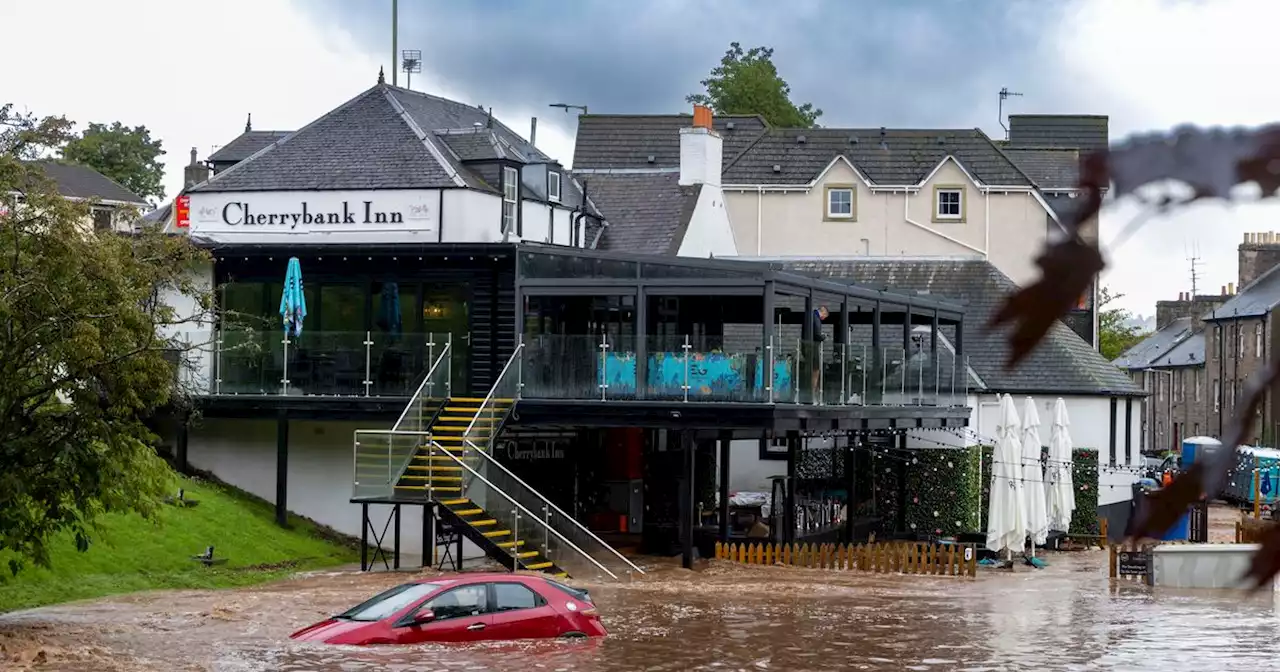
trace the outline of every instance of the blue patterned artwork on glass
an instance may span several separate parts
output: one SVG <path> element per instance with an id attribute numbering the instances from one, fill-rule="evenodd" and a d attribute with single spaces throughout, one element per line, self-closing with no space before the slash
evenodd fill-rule
<path id="1" fill-rule="evenodd" d="M 606 396 L 634 396 L 636 389 L 636 358 L 634 353 L 608 353 L 605 358 L 605 366 L 598 376 L 597 385 L 607 385 L 605 392 Z"/>
<path id="2" fill-rule="evenodd" d="M 708 353 L 690 352 L 687 367 L 684 353 L 665 352 L 649 355 L 647 370 L 647 386 L 653 395 L 661 397 L 683 397 L 685 381 L 688 381 L 690 398 L 739 400 L 766 398 L 760 367 L 755 367 L 754 378 L 749 385 L 746 378 L 749 368 L 749 358 L 745 355 L 730 355 L 716 352 Z M 603 358 L 604 366 L 597 376 L 597 384 L 608 384 L 607 396 L 616 397 L 633 396 L 636 390 L 636 360 L 633 353 L 609 353 Z M 792 390 L 791 362 L 783 360 L 774 363 L 773 380 L 775 398 L 783 398 Z"/>

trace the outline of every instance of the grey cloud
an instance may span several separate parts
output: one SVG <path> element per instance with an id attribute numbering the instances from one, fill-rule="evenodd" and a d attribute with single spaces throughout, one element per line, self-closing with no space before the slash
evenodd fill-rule
<path id="1" fill-rule="evenodd" d="M 776 61 L 797 102 L 811 102 L 824 109 L 823 125 L 981 127 L 996 133 L 996 93 L 1001 86 L 1019 87 L 1053 79 L 1054 64 L 1039 58 L 1038 44 L 1063 13 L 1064 3 L 943 0 L 902 0 L 892 3 L 846 0 L 740 0 L 623 2 L 604 0 L 445 2 L 441 0 L 401 0 L 400 46 L 423 50 L 424 69 L 478 105 L 540 107 L 553 102 L 584 104 L 599 113 L 658 113 L 685 109 L 684 96 L 695 91 L 731 41 L 774 47 Z M 390 3 L 359 0 L 326 0 L 313 8 L 345 26 L 373 53 L 390 50 Z M 1051 92 L 1040 92 L 1033 107 L 1066 106 L 1042 111 L 1075 111 Z"/>

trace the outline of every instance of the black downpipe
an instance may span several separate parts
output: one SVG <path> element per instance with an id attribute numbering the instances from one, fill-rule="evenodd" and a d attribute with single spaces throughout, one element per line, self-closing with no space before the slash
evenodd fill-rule
<path id="1" fill-rule="evenodd" d="M 438 191 L 438 221 L 437 242 L 443 243 L 444 210 L 444 190 L 442 189 Z"/>

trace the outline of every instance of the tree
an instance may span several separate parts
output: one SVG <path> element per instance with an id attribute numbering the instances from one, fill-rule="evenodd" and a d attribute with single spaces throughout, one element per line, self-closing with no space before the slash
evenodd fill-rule
<path id="1" fill-rule="evenodd" d="M 772 60 L 773 48 L 754 47 L 744 52 L 739 42 L 733 42 L 721 60 L 720 65 L 712 70 L 709 78 L 701 81 L 707 92 L 687 96 L 687 102 L 709 106 L 716 114 L 759 114 L 772 126 L 784 128 L 812 128 L 823 112 L 809 103 L 797 106 L 790 100 L 790 86 L 780 77 Z"/>
<path id="2" fill-rule="evenodd" d="M 1123 297 L 1123 294 L 1111 294 L 1108 288 L 1104 287 L 1100 289 L 1098 304 L 1099 308 L 1098 321 L 1099 350 L 1103 357 L 1110 361 L 1114 360 L 1132 347 L 1150 335 L 1139 327 L 1127 324 L 1132 318 L 1130 311 L 1119 307 L 1109 308 L 1106 307 Z"/>
<path id="3" fill-rule="evenodd" d="M 78 136 L 70 138 L 62 148 L 62 159 L 91 167 L 143 198 L 163 198 L 164 192 L 162 186 L 164 167 L 158 158 L 164 154 L 161 140 L 152 140 L 149 130 L 144 126 L 129 128 L 117 121 L 110 125 L 95 123 L 90 123 L 84 132 Z"/>
<path id="4" fill-rule="evenodd" d="M 172 354 L 185 351 L 177 341 L 163 336 L 185 321 L 204 316 L 180 316 L 159 297 L 177 290 L 194 297 L 205 311 L 210 297 L 196 287 L 189 268 L 207 258 L 185 238 L 148 230 L 136 235 L 97 233 L 85 225 L 91 204 L 62 198 L 39 166 L 26 160 L 47 155 L 69 137 L 71 125 L 65 118 L 15 115 L 9 105 L 0 107 L 0 466 L 0 548 L 15 573 L 28 561 L 48 564 L 48 544 L 56 533 L 69 532 L 81 550 L 88 548 L 96 518 L 104 512 L 122 511 L 154 516 L 171 484 L 171 473 L 152 447 L 155 439 L 144 422 L 178 394 Z"/>

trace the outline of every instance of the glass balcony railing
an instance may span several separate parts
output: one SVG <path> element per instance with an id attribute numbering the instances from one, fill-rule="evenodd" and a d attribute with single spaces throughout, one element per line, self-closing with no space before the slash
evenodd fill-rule
<path id="1" fill-rule="evenodd" d="M 346 396 L 410 398 L 414 394 L 431 364 L 452 340 L 448 333 L 409 333 L 394 335 L 376 331 L 353 332 L 304 331 L 300 336 L 285 336 L 280 330 L 256 331 L 228 329 L 214 332 L 210 341 L 201 347 L 201 357 L 209 361 L 193 363 L 196 368 L 206 367 L 213 374 L 194 392 L 219 396 L 232 395 Z"/>
<path id="2" fill-rule="evenodd" d="M 630 400 L 635 399 L 693 402 L 747 402 L 837 405 L 965 406 L 967 394 L 967 360 L 957 358 L 948 350 L 913 349 L 865 346 L 827 342 L 773 341 L 764 348 L 731 343 L 722 337 L 651 336 L 644 342 L 645 360 L 642 367 L 632 338 L 613 340 L 606 336 L 566 335 L 525 336 L 522 347 L 522 399 Z"/>

